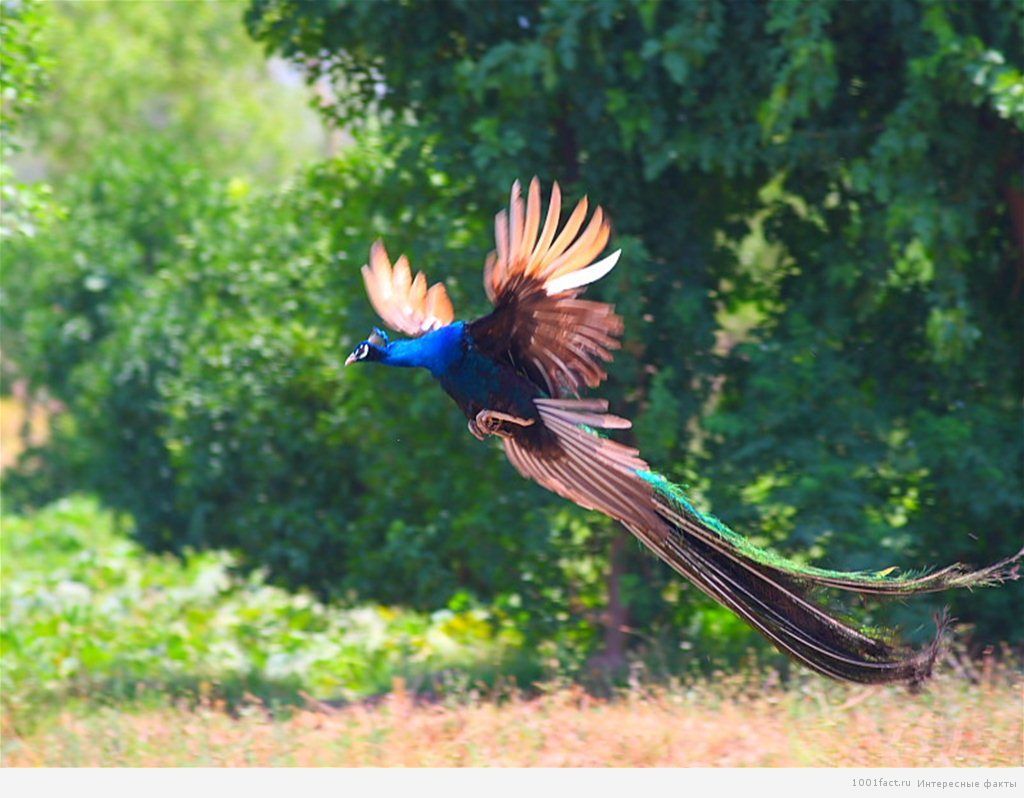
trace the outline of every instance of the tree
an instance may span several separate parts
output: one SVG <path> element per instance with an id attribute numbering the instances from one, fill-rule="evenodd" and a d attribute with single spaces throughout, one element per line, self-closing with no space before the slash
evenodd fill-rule
<path id="1" fill-rule="evenodd" d="M 54 56 L 48 90 L 40 96 L 39 106 L 27 120 L 27 131 L 33 139 L 33 165 L 55 182 L 90 167 L 96 155 L 118 139 L 122 144 L 157 139 L 185 144 L 193 163 L 216 176 L 274 185 L 322 153 L 325 134 L 307 105 L 306 92 L 295 88 L 296 75 L 286 74 L 282 64 L 266 62 L 239 24 L 245 5 L 238 0 L 195 3 L 127 3 L 104 0 L 85 3 L 60 0 L 49 7 L 47 24 L 40 29 L 40 43 Z"/>
<path id="2" fill-rule="evenodd" d="M 849 565 L 994 558 L 1015 548 L 1024 515 L 1019 429 L 1020 249 L 1012 243 L 1011 207 L 1019 207 L 1022 112 L 1021 8 L 1012 2 L 669 2 L 547 2 L 379 4 L 343 1 L 313 5 L 288 0 L 253 0 L 246 21 L 257 40 L 308 69 L 309 81 L 335 80 L 338 102 L 324 111 L 336 122 L 355 127 L 378 117 L 429 147 L 431 161 L 453 175 L 474 175 L 464 193 L 467 208 L 489 207 L 512 178 L 536 174 L 584 187 L 608 206 L 625 247 L 624 266 L 605 290 L 631 323 L 616 370 L 617 406 L 632 413 L 641 447 L 680 478 L 697 474 L 719 513 L 770 538 Z M 984 623 L 986 634 L 1008 634 L 1010 590 L 957 604 L 961 616 Z M 629 599 L 636 615 L 653 603 L 636 594 Z"/>
<path id="3" fill-rule="evenodd" d="M 61 396 L 71 371 L 110 330 L 109 318 L 118 297 L 135 292 L 142 280 L 176 259 L 181 236 L 211 208 L 209 187 L 219 180 L 230 184 L 223 189 L 242 196 L 255 185 L 272 184 L 315 156 L 323 130 L 305 104 L 305 93 L 272 77 L 258 50 L 238 26 L 243 7 L 237 3 L 163 4 L 9 2 L 4 5 L 5 44 L 4 55 L 4 230 L 32 235 L 39 221 L 21 223 L 17 207 L 53 195 L 47 213 L 52 229 L 44 239 L 14 241 L 4 263 L 4 367 Z M 15 190 L 19 173 L 38 177 L 31 192 Z M 15 123 L 24 151 L 11 148 Z"/>

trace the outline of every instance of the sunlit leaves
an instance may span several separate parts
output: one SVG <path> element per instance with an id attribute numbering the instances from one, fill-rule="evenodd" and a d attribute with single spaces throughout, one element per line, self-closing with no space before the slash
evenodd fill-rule
<path id="1" fill-rule="evenodd" d="M 995 460 L 1020 452 L 1019 435 L 999 438 L 986 406 L 1001 407 L 1006 429 L 1019 396 L 1012 342 L 1021 332 L 1010 294 L 1021 291 L 1005 198 L 1019 195 L 1020 6 L 999 0 L 957 5 L 935 2 L 620 2 L 487 5 L 436 4 L 445 25 L 430 27 L 408 9 L 346 5 L 344 13 L 307 15 L 286 0 L 256 0 L 249 18 L 257 35 L 278 51 L 297 57 L 323 48 L 354 53 L 390 87 L 383 102 L 391 111 L 412 110 L 419 126 L 444 142 L 438 153 L 454 172 L 463 168 L 466 150 L 495 192 L 520 172 L 574 173 L 593 195 L 605 196 L 618 231 L 637 237 L 645 255 L 608 283 L 627 315 L 627 341 L 610 388 L 632 404 L 642 445 L 668 463 L 700 461 L 692 444 L 699 439 L 709 455 L 703 465 L 723 515 L 803 544 L 826 541 L 834 557 L 868 562 L 880 547 L 936 558 L 953 518 L 998 529 L 1020 524 L 1021 501 L 1006 502 L 998 514 L 961 515 L 972 499 L 941 487 L 945 477 L 920 468 L 945 456 L 925 418 L 941 419 L 955 407 L 973 407 L 977 434 L 993 443 Z M 904 535 L 888 535 L 882 510 L 913 490 L 920 498 L 899 517 Z M 264 23 L 315 17 L 319 27 L 288 38 Z M 1008 544 L 1001 532 L 972 559 L 997 557 Z M 966 492 L 988 490 L 966 467 L 955 466 Z M 992 478 L 994 492 L 1020 478 L 1019 466 Z M 354 65 L 340 61 L 330 72 L 347 80 Z M 773 486 L 755 496 L 743 494 L 743 484 Z M 716 323 L 722 360 L 711 357 Z M 712 433 L 689 437 L 687 423 Z"/>
<path id="2" fill-rule="evenodd" d="M 517 652 L 523 641 L 505 617 L 466 600 L 428 616 L 372 604 L 354 610 L 320 602 L 305 592 L 290 593 L 268 585 L 262 575 L 239 576 L 227 554 L 188 552 L 182 560 L 147 553 L 118 530 L 127 526 L 89 500 L 76 495 L 28 517 L 5 516 L 3 544 L 3 709 L 23 722 L 34 722 L 36 713 L 77 697 L 98 703 L 142 697 L 145 690 L 159 690 L 171 695 L 239 700 L 244 689 L 266 700 L 299 701 L 301 693 L 322 698 L 353 698 L 386 690 L 398 675 L 419 683 L 434 672 L 457 666 L 484 673 Z"/>

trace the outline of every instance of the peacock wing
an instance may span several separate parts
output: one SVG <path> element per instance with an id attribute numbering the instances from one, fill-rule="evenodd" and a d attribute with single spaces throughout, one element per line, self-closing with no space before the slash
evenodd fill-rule
<path id="1" fill-rule="evenodd" d="M 393 266 L 382 243 L 378 241 L 371 246 L 369 264 L 362 266 L 362 275 L 368 296 L 375 310 L 385 324 L 395 330 L 415 337 L 452 323 L 454 316 L 453 307 L 443 283 L 437 283 L 428 288 L 426 278 L 421 271 L 413 278 L 407 258 L 402 254 Z"/>
<path id="2" fill-rule="evenodd" d="M 607 274 L 617 263 L 620 250 L 594 263 L 607 244 L 612 227 L 600 206 L 584 228 L 589 203 L 584 196 L 559 231 L 561 192 L 557 182 L 553 186 L 543 226 L 540 184 L 536 177 L 531 181 L 525 204 L 518 180 L 513 184 L 509 208 L 496 215 L 495 227 L 496 249 L 486 259 L 483 285 L 496 310 L 473 323 L 469 329 L 479 347 L 488 355 L 510 361 L 553 397 L 575 396 L 587 387 L 594 388 L 607 378 L 606 364 L 613 359 L 612 350 L 619 348 L 624 325 L 611 304 L 579 299 L 585 287 Z"/>

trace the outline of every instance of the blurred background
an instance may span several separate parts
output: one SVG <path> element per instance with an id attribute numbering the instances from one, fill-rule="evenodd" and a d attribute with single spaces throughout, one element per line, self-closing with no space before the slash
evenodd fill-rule
<path id="1" fill-rule="evenodd" d="M 737 530 L 808 562 L 851 570 L 991 562 L 1019 549 L 1024 528 L 1024 430 L 1021 423 L 1024 266 L 1024 11 L 1017 1 L 508 0 L 504 2 L 39 2 L 2 0 L 3 711 L 5 736 L 22 735 L 54 711 L 154 698 L 354 701 L 402 684 L 435 696 L 471 685 L 568 679 L 593 687 L 766 667 L 797 677 L 752 630 L 674 575 L 616 525 L 521 480 L 495 444 L 479 444 L 427 374 L 341 368 L 345 357 L 375 322 L 358 274 L 374 238 L 447 285 L 461 317 L 485 312 L 481 265 L 492 244 L 492 220 L 514 179 L 559 180 L 570 202 L 585 193 L 610 213 L 623 264 L 592 291 L 624 315 L 626 334 L 604 394 L 635 423 L 634 439 L 650 462 Z M 1024 643 L 1022 590 L 1015 586 L 920 601 L 850 608 L 919 642 L 932 636 L 932 612 L 951 603 L 968 654 Z"/>

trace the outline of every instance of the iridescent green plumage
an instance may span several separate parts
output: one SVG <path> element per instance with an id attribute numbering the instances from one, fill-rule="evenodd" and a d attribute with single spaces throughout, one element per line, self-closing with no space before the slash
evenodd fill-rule
<path id="1" fill-rule="evenodd" d="M 821 585 L 865 593 L 892 595 L 936 592 L 948 589 L 978 587 L 996 584 L 1009 578 L 1015 578 L 1024 549 L 1015 555 L 986 568 L 974 570 L 964 564 L 957 564 L 932 572 L 926 570 L 897 572 L 899 567 L 893 566 L 876 571 L 842 571 L 822 568 L 789 559 L 772 550 L 757 546 L 751 540 L 736 532 L 715 516 L 700 510 L 692 503 L 683 488 L 669 481 L 661 474 L 651 471 L 637 471 L 638 475 L 653 487 L 659 497 L 663 498 L 671 507 L 688 516 L 751 561 Z"/>

